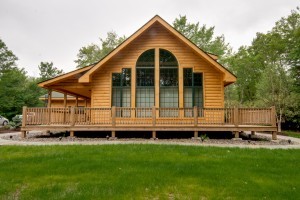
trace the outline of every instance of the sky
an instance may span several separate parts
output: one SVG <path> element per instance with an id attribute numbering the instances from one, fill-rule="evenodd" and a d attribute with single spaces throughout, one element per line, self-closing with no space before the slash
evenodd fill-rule
<path id="1" fill-rule="evenodd" d="M 53 62 L 55 67 L 62 69 L 66 72 L 73 71 L 76 67 L 75 60 L 80 48 L 93 43 L 99 44 L 99 38 L 106 38 L 106 33 L 110 31 L 114 31 L 120 36 L 129 36 L 142 26 L 154 16 L 158 14 L 170 24 L 180 15 L 186 15 L 188 22 L 204 24 L 215 27 L 215 36 L 224 34 L 226 43 L 227 42 L 236 50 L 243 45 L 250 45 L 257 32 L 265 33 L 270 30 L 280 18 L 289 15 L 293 9 L 300 5 L 299 0 L 189 0 L 113 0 L 0 0 L 0 37 L 19 59 L 17 63 L 18 67 L 24 68 L 30 76 L 39 76 L 38 66 L 40 62 Z"/>

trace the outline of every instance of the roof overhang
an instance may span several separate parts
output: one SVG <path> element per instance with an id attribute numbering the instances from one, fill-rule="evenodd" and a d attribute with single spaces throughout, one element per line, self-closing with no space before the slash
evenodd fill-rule
<path id="1" fill-rule="evenodd" d="M 155 23 L 159 23 L 180 40 L 192 49 L 212 66 L 222 73 L 224 74 L 224 85 L 227 85 L 235 82 L 236 80 L 236 76 L 219 63 L 217 61 L 218 57 L 216 55 L 208 53 L 205 52 L 176 30 L 169 24 L 167 22 L 157 15 L 154 17 L 143 26 L 126 40 L 122 43 L 105 57 L 88 70 L 87 72 L 78 79 L 79 83 L 89 83 L 94 72 L 98 70 L 107 62 L 120 51 L 123 49 L 150 27 Z"/>

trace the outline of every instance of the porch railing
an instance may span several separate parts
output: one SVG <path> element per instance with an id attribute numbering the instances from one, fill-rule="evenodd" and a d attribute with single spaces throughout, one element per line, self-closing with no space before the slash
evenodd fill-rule
<path id="1" fill-rule="evenodd" d="M 275 109 L 274 107 L 268 108 L 199 108 L 195 107 L 191 108 L 130 108 L 121 107 L 101 108 L 91 108 L 87 107 L 83 108 L 79 107 L 63 108 L 31 108 L 23 107 L 23 127 L 33 125 L 57 125 L 66 126 L 87 125 L 110 126 L 124 126 L 128 125 L 135 126 L 146 126 L 175 125 L 197 126 L 222 125 L 232 125 L 234 126 L 247 125 L 276 126 Z"/>

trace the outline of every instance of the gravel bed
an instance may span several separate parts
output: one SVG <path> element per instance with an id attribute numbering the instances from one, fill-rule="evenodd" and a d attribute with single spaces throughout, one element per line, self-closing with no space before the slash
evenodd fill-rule
<path id="1" fill-rule="evenodd" d="M 225 144 L 234 145 L 256 146 L 277 145 L 285 145 L 289 146 L 294 145 L 298 145 L 300 143 L 286 139 L 279 139 L 275 141 L 271 140 L 271 135 L 255 135 L 250 137 L 249 134 L 241 134 L 241 138 L 235 139 L 213 139 L 205 138 L 203 141 L 201 138 L 197 139 L 178 139 L 174 138 L 170 139 L 158 139 L 152 140 L 154 139 L 136 138 L 122 138 L 114 139 L 108 138 L 86 137 L 72 137 L 66 136 L 62 133 L 57 133 L 51 134 L 34 131 L 28 133 L 26 138 L 21 138 L 19 134 L 6 134 L 3 136 L 0 135 L 1 138 L 6 140 L 15 141 L 45 143 L 45 144 L 52 143 L 69 143 L 73 142 L 85 144 L 86 143 L 109 143 L 112 141 L 116 141 L 120 142 L 124 141 L 124 143 L 129 142 L 145 143 L 149 142 L 162 143 L 179 144 L 177 143 L 184 144 L 205 144 L 227 145 Z"/>

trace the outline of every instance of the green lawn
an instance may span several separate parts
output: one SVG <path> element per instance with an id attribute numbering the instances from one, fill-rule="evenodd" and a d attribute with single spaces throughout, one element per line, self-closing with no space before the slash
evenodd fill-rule
<path id="1" fill-rule="evenodd" d="M 0 199 L 124 199 L 250 199 L 300 199 L 300 150 L 276 150 L 254 149 L 221 148 L 186 146 L 152 145 L 117 145 L 79 146 L 0 146 Z"/>
<path id="2" fill-rule="evenodd" d="M 283 131 L 283 134 L 291 137 L 300 138 L 300 132 L 292 131 Z"/>

